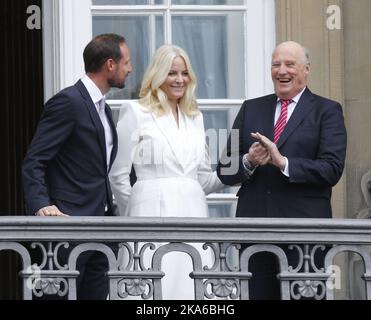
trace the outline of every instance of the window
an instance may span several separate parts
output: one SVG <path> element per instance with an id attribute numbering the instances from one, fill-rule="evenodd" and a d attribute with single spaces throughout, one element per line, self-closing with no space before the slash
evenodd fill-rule
<path id="1" fill-rule="evenodd" d="M 79 78 L 83 72 L 81 68 L 81 58 L 83 48 L 92 36 L 102 33 L 113 32 L 124 35 L 131 51 L 133 72 L 126 82 L 126 89 L 112 89 L 107 96 L 108 102 L 111 106 L 117 119 L 120 106 L 125 99 L 137 99 L 142 77 L 153 53 L 160 46 L 166 43 L 176 44 L 185 49 L 189 55 L 198 78 L 198 88 L 197 95 L 200 108 L 204 116 L 207 133 L 217 134 L 219 141 L 209 146 L 214 169 L 221 150 L 222 142 L 226 140 L 227 134 L 242 103 L 247 98 L 251 98 L 272 92 L 269 70 L 271 54 L 275 45 L 274 0 L 122 0 L 79 0 L 77 4 L 70 0 L 60 0 L 59 11 L 78 10 L 79 17 L 64 15 L 61 19 L 69 28 L 74 40 L 72 44 L 67 41 L 61 44 L 67 57 L 73 53 L 75 69 L 71 69 L 71 65 L 63 67 L 63 60 L 61 69 L 67 70 L 75 79 L 70 78 L 70 84 Z M 218 194 L 208 196 L 210 212 L 214 216 L 232 216 L 235 211 L 235 196 L 236 188 L 229 188 Z M 87 26 L 83 25 L 89 18 L 92 22 Z M 65 78 L 61 83 L 67 85 Z"/>

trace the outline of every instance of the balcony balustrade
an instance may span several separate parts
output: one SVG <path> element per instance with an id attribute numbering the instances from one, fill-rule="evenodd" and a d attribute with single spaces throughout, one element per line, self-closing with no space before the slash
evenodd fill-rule
<path id="1" fill-rule="evenodd" d="M 280 282 L 281 300 L 299 300 L 304 298 L 333 300 L 338 281 L 346 269 L 336 266 L 335 259 L 339 254 L 350 253 L 357 255 L 363 265 L 362 281 L 364 282 L 366 299 L 371 300 L 371 256 L 369 250 L 371 243 L 371 220 L 309 219 L 262 219 L 258 218 L 242 219 L 233 218 L 213 219 L 101 217 L 72 217 L 68 218 L 38 217 L 1 217 L 0 222 L 0 251 L 14 251 L 20 256 L 21 266 L 19 274 L 23 281 L 23 300 L 30 300 L 36 297 L 45 297 L 60 296 L 70 300 L 76 299 L 76 279 L 79 273 L 76 269 L 76 261 L 84 251 L 98 251 L 106 255 L 108 262 L 109 300 L 120 300 L 132 296 L 157 300 L 162 300 L 162 280 L 165 275 L 161 267 L 164 256 L 172 252 L 181 252 L 192 260 L 193 270 L 188 276 L 193 280 L 196 300 L 212 299 L 241 300 L 249 299 L 249 280 L 255 275 L 249 271 L 249 260 L 255 254 L 262 252 L 269 252 L 277 258 L 280 270 L 277 276 Z M 212 266 L 203 264 L 202 253 L 190 244 L 201 243 L 204 249 L 213 252 L 214 260 Z M 66 266 L 58 262 L 58 252 L 69 247 Z M 298 257 L 296 265 L 289 265 L 287 250 L 294 252 Z M 316 265 L 315 257 L 320 251 L 324 257 L 324 263 L 322 267 Z M 36 263 L 33 258 L 35 251 L 42 258 Z M 150 261 L 143 259 L 150 252 Z M 288 250 L 281 249 L 284 244 Z"/>

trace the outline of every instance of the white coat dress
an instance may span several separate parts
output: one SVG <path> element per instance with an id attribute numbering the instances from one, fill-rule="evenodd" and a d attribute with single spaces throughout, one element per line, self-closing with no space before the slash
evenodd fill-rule
<path id="1" fill-rule="evenodd" d="M 117 125 L 118 139 L 118 153 L 110 173 L 111 186 L 117 203 L 120 215 L 138 217 L 191 217 L 204 218 L 208 217 L 208 209 L 205 195 L 218 190 L 224 187 L 215 172 L 211 171 L 205 136 L 203 117 L 201 113 L 194 118 L 188 116 L 179 110 L 179 128 L 171 112 L 162 116 L 157 116 L 136 102 L 130 102 L 121 107 L 119 120 Z M 193 280 L 188 277 L 189 273 L 193 270 L 190 258 L 181 253 L 172 252 L 164 257 L 162 264 L 165 275 L 162 284 L 163 299 L 194 299 Z M 201 245 L 195 244 L 202 254 L 204 265 L 212 266 L 212 255 L 201 249 Z M 129 176 L 133 164 L 137 178 L 135 185 L 131 189 Z"/>

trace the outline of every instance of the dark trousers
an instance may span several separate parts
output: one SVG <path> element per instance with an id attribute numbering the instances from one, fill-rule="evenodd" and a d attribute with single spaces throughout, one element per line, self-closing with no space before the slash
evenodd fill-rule
<path id="1" fill-rule="evenodd" d="M 281 295 L 280 294 L 280 284 L 277 276 L 279 269 L 277 258 L 272 254 L 263 252 L 255 254 L 251 257 L 249 264 L 249 270 L 252 274 L 252 278 L 250 278 L 249 283 L 249 300 L 279 300 Z"/>
<path id="2" fill-rule="evenodd" d="M 252 273 L 252 277 L 249 281 L 249 296 L 250 300 L 281 300 L 280 281 L 277 276 L 280 272 L 278 258 L 270 252 L 261 252 L 253 255 L 250 259 L 248 269 Z M 289 250 L 287 245 L 279 245 L 285 251 L 288 261 L 289 266 L 291 266 L 295 269 L 297 267 L 299 259 L 298 252 L 295 250 Z M 324 258 L 328 249 L 324 250 L 326 251 L 316 250 L 315 261 L 317 268 L 322 268 L 324 264 Z M 242 245 L 241 252 L 249 246 L 247 245 Z M 303 268 L 298 272 L 304 272 Z M 313 271 L 310 265 L 310 271 Z"/>
<path id="3" fill-rule="evenodd" d="M 79 255 L 76 264 L 76 270 L 79 271 L 79 275 L 76 280 L 76 288 L 77 300 L 106 300 L 109 292 L 109 280 L 107 274 L 109 267 L 107 258 L 103 253 L 96 251 L 88 251 Z M 70 247 L 66 249 L 62 247 L 58 252 L 58 261 L 61 266 L 67 264 L 70 253 L 77 244 L 70 244 Z M 61 297 L 57 295 L 44 295 L 40 298 L 34 297 L 35 300 L 68 300 L 68 292 L 65 296 Z M 40 253 L 33 253 L 33 262 L 40 264 L 42 258 Z M 116 256 L 117 252 L 117 244 L 106 244 L 111 248 Z"/>
<path id="4" fill-rule="evenodd" d="M 78 277 L 76 282 L 77 292 L 77 300 L 106 300 L 107 298 L 109 287 L 107 274 L 108 268 L 108 262 L 107 257 L 103 254 L 99 252 L 94 251 L 90 251 L 81 254 L 77 261 L 77 270 L 81 273 Z"/>

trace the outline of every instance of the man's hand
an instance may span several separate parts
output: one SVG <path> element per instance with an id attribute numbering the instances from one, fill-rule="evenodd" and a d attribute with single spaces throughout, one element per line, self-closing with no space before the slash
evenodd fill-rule
<path id="1" fill-rule="evenodd" d="M 282 156 L 277 147 L 276 144 L 263 135 L 257 132 L 258 133 L 251 133 L 252 137 L 258 140 L 259 144 L 260 144 L 269 152 L 270 156 L 270 161 L 273 165 L 277 166 L 280 170 L 284 170 L 286 165 L 286 160 L 284 156 Z"/>
<path id="2" fill-rule="evenodd" d="M 247 160 L 249 161 L 251 165 L 256 166 L 264 165 L 268 163 L 270 160 L 270 155 L 267 149 L 261 143 L 257 142 L 255 142 L 250 148 L 248 153 L 246 156 Z"/>
<path id="3" fill-rule="evenodd" d="M 53 205 L 54 206 L 50 206 L 42 208 L 36 212 L 35 216 L 68 216 L 60 211 L 57 207 Z"/>

